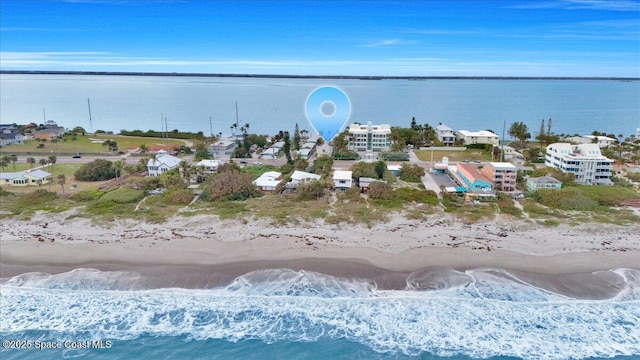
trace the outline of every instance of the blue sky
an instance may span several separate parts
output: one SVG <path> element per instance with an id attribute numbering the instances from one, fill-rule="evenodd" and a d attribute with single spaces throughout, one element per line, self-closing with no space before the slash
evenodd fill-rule
<path id="1" fill-rule="evenodd" d="M 288 1 L 52 0 L 48 1 L 2 0 L 0 8 L 0 68 L 6 70 L 140 71 L 315 75 L 473 76 L 595 76 L 640 77 L 640 0 L 436 1 Z"/>

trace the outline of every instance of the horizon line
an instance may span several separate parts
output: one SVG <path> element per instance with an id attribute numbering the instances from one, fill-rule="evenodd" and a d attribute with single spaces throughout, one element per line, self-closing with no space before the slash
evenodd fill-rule
<path id="1" fill-rule="evenodd" d="M 0 74 L 49 75 L 77 75 L 132 76 L 156 76 L 197 77 L 233 77 L 256 78 L 282 78 L 315 79 L 346 79 L 369 80 L 444 80 L 467 79 L 481 80 L 485 79 L 492 80 L 608 80 L 631 81 L 640 81 L 640 77 L 619 77 L 597 76 L 498 76 L 494 75 L 488 76 L 479 75 L 473 76 L 421 76 L 367 75 L 322 75 L 304 74 L 300 75 L 282 74 L 254 74 L 232 73 L 199 73 L 177 72 L 143 72 L 101 71 L 70 71 L 48 70 L 0 70 Z"/>

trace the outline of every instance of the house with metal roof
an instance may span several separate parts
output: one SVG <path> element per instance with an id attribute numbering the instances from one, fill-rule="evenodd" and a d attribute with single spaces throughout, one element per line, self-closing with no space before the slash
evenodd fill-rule
<path id="1" fill-rule="evenodd" d="M 147 170 L 148 176 L 158 176 L 163 173 L 177 167 L 183 159 L 181 159 L 168 154 L 165 150 L 160 150 L 157 154 L 155 158 L 149 159 L 147 163 Z"/>

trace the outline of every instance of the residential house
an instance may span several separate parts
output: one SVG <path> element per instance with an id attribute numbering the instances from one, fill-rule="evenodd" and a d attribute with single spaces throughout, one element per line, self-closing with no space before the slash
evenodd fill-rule
<path id="1" fill-rule="evenodd" d="M 41 181 L 40 185 L 49 183 L 51 180 L 51 174 L 45 171 L 38 169 L 34 170 L 20 172 L 8 173 L 0 173 L 0 186 L 31 186 L 38 185 L 38 182 Z"/>
<path id="2" fill-rule="evenodd" d="M 180 163 L 183 160 L 168 154 L 165 150 L 160 150 L 155 157 L 148 160 L 147 165 L 147 170 L 148 176 L 158 176 L 163 173 L 177 167 Z"/>
<path id="3" fill-rule="evenodd" d="M 264 173 L 259 177 L 252 182 L 259 190 L 267 192 L 268 191 L 274 191 L 278 185 L 282 180 L 282 174 L 279 172 L 273 171 L 269 171 Z"/>
<path id="4" fill-rule="evenodd" d="M 545 166 L 557 168 L 566 173 L 572 173 L 576 175 L 575 183 L 589 185 L 614 185 L 610 179 L 613 160 L 609 159 L 602 155 L 599 145 L 594 143 L 574 145 L 567 143 L 553 143 L 546 147 Z"/>
<path id="5" fill-rule="evenodd" d="M 489 162 L 482 168 L 481 173 L 487 177 L 492 183 L 494 189 L 497 190 L 507 192 L 511 192 L 516 190 L 517 168 L 515 165 L 507 162 Z"/>
<path id="6" fill-rule="evenodd" d="M 222 165 L 224 162 L 220 160 L 219 160 L 204 159 L 195 164 L 196 167 L 203 167 L 206 173 L 214 173 L 217 171 L 218 167 Z"/>
<path id="7" fill-rule="evenodd" d="M 231 157 L 234 151 L 238 147 L 238 143 L 233 137 L 229 137 L 231 138 L 217 140 L 217 142 L 209 146 L 208 151 L 211 155 L 213 155 L 215 159 L 227 158 L 227 159 Z"/>
<path id="8" fill-rule="evenodd" d="M 0 134 L 13 134 L 17 132 L 17 126 L 14 124 L 0 124 Z"/>
<path id="9" fill-rule="evenodd" d="M 321 175 L 306 172 L 297 170 L 296 169 L 292 175 L 291 174 L 290 181 L 286 184 L 285 188 L 290 191 L 295 191 L 300 183 L 304 183 L 321 180 Z"/>
<path id="10" fill-rule="evenodd" d="M 584 135 L 586 136 L 575 136 L 566 138 L 565 141 L 568 141 L 572 143 L 579 144 L 596 144 L 600 147 L 608 147 L 617 142 L 617 140 L 606 136 Z"/>
<path id="11" fill-rule="evenodd" d="M 352 151 L 389 151 L 391 147 L 391 142 L 390 138 L 391 132 L 391 128 L 389 124 L 372 125 L 372 122 L 368 122 L 366 125 L 356 124 L 351 124 L 348 129 L 349 137 L 348 149 Z"/>
<path id="12" fill-rule="evenodd" d="M 345 190 L 351 187 L 352 187 L 352 181 L 353 183 L 352 175 L 352 171 L 349 171 L 335 170 L 333 175 L 333 179 L 334 187 L 337 189 L 341 190 Z"/>
<path id="13" fill-rule="evenodd" d="M 465 187 L 468 192 L 488 192 L 492 190 L 492 181 L 480 172 L 477 165 L 471 164 L 457 163 L 458 164 L 449 167 L 449 172 L 454 181 L 460 186 Z"/>
<path id="14" fill-rule="evenodd" d="M 299 158 L 307 160 L 312 156 L 314 148 L 301 148 L 301 149 L 296 151 L 296 153 Z"/>
<path id="15" fill-rule="evenodd" d="M 373 182 L 381 182 L 382 180 L 366 177 L 360 177 L 358 180 L 358 185 L 360 188 L 362 192 L 367 192 L 370 186 Z"/>
<path id="16" fill-rule="evenodd" d="M 317 147 L 316 152 L 317 157 L 326 156 L 331 156 L 332 154 L 332 146 L 327 143 L 324 143 L 324 144 Z"/>
<path id="17" fill-rule="evenodd" d="M 401 165 L 394 165 L 388 164 L 387 166 L 387 170 L 392 174 L 397 177 L 400 175 L 401 167 Z"/>
<path id="18" fill-rule="evenodd" d="M 16 133 L 0 133 L 0 145 L 2 146 L 18 144 L 24 144 L 24 135 Z"/>
<path id="19" fill-rule="evenodd" d="M 498 135 L 486 130 L 477 131 L 475 132 L 464 130 L 458 130 L 457 133 L 457 138 L 461 140 L 464 145 L 479 144 L 490 144 L 496 146 L 499 144 L 499 139 Z"/>
<path id="20" fill-rule="evenodd" d="M 65 130 L 63 127 L 49 127 L 44 129 L 35 131 L 34 135 L 34 139 L 38 139 L 51 141 L 52 140 L 61 138 L 64 136 Z"/>
<path id="21" fill-rule="evenodd" d="M 527 179 L 526 186 L 526 191 L 536 191 L 540 189 L 560 189 L 562 185 L 562 182 L 552 177 L 548 176 L 544 176 L 540 177 L 531 177 Z"/>
<path id="22" fill-rule="evenodd" d="M 439 124 L 436 128 L 436 134 L 439 141 L 445 146 L 453 146 L 455 142 L 455 134 L 453 130 L 449 127 L 448 126 L 443 124 Z"/>

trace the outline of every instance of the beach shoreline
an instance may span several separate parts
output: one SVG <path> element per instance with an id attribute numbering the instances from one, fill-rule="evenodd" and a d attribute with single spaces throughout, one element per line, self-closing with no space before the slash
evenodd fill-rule
<path id="1" fill-rule="evenodd" d="M 636 240 L 640 226 L 586 225 L 579 227 L 564 225 L 551 228 L 527 225 L 523 222 L 504 219 L 467 224 L 443 215 L 435 215 L 427 221 L 409 220 L 395 214 L 388 222 L 371 227 L 350 224 L 328 225 L 321 222 L 283 225 L 274 225 L 263 219 L 247 221 L 219 220 L 216 216 L 202 215 L 187 217 L 176 216 L 161 225 L 127 220 L 102 225 L 67 214 L 36 214 L 30 220 L 0 219 L 0 277 L 6 278 L 32 271 L 56 273 L 78 268 L 92 268 L 111 271 L 124 269 L 152 273 L 154 268 L 165 274 L 191 268 L 209 275 L 214 280 L 197 280 L 217 284 L 251 271 L 270 268 L 283 268 L 312 271 L 340 277 L 364 277 L 374 279 L 384 288 L 396 288 L 408 273 L 427 267 L 442 267 L 463 270 L 485 267 L 503 268 L 543 274 L 561 274 L 589 272 L 619 268 L 637 268 L 637 260 L 640 256 L 640 242 Z"/>

